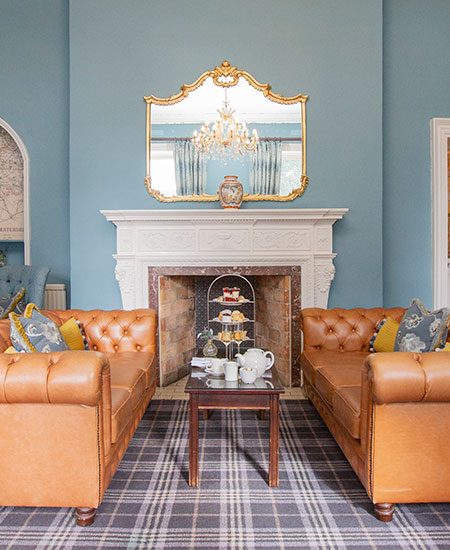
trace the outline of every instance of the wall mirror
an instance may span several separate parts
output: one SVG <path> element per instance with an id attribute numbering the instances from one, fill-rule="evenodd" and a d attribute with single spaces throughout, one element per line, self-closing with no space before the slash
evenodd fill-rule
<path id="1" fill-rule="evenodd" d="M 182 85 L 180 93 L 164 98 L 146 95 L 146 187 L 150 195 L 164 202 L 189 201 L 218 201 L 218 188 L 225 175 L 237 175 L 244 188 L 244 201 L 270 200 L 275 201 L 290 201 L 303 194 L 308 183 L 306 172 L 306 102 L 309 97 L 301 94 L 288 98 L 272 91 L 270 85 L 260 83 L 251 75 L 225 61 L 220 66 L 204 73 L 193 83 Z"/>

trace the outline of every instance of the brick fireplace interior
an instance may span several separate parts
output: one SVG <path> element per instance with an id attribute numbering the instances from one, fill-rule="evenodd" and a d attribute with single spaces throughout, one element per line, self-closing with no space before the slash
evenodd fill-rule
<path id="1" fill-rule="evenodd" d="M 230 279 L 223 277 L 223 286 L 234 286 L 235 274 L 244 275 L 253 286 L 255 291 L 255 319 L 254 326 L 249 327 L 249 335 L 255 340 L 241 345 L 241 354 L 249 347 L 256 347 L 272 351 L 275 356 L 277 370 L 285 387 L 300 385 L 299 359 L 301 351 L 300 333 L 298 326 L 300 307 L 300 267 L 282 267 L 235 267 L 183 268 L 165 267 L 149 268 L 149 305 L 158 309 L 159 319 L 159 345 L 160 385 L 165 386 L 172 383 L 189 373 L 189 362 L 193 356 L 201 354 L 201 344 L 196 338 L 198 333 L 207 325 L 207 291 L 212 281 L 219 275 L 230 274 Z M 217 341 L 218 356 L 225 356 L 225 347 Z"/>

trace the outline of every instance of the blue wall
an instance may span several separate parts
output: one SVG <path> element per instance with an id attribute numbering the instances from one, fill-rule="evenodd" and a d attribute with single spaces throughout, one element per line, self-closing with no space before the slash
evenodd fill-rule
<path id="1" fill-rule="evenodd" d="M 446 0 L 434 0 L 430 3 L 419 0 L 386 0 L 384 6 L 384 162 L 383 187 L 384 299 L 385 305 L 406 304 L 412 297 L 420 296 L 428 305 L 432 306 L 431 262 L 430 120 L 434 117 L 450 117 L 450 2 Z"/>
<path id="2" fill-rule="evenodd" d="M 191 3 L 172 0 L 136 0 L 132 3 L 115 0 L 78 0 L 70 4 L 70 176 L 72 305 L 76 307 L 114 307 L 120 305 L 118 285 L 114 278 L 115 229 L 99 214 L 98 209 L 212 207 L 206 203 L 165 205 L 154 200 L 145 192 L 144 107 L 142 96 L 151 93 L 163 97 L 177 91 L 181 83 L 193 81 L 199 74 L 226 59 L 248 70 L 260 80 L 270 82 L 274 90 L 289 95 L 308 93 L 308 171 L 310 186 L 304 196 L 293 202 L 277 206 L 288 208 L 333 206 L 350 208 L 349 215 L 336 225 L 337 275 L 332 289 L 331 305 L 379 305 L 382 301 L 382 241 L 381 230 L 382 170 L 382 0 L 314 0 L 246 0 L 197 0 Z M 245 207 L 270 208 L 275 204 L 255 203 Z"/>
<path id="3" fill-rule="evenodd" d="M 308 172 L 311 183 L 304 197 L 281 207 L 349 206 L 350 214 L 336 225 L 337 274 L 331 293 L 331 305 L 380 305 L 406 304 L 416 294 L 431 303 L 431 256 L 429 122 L 432 117 L 450 117 L 450 3 L 446 0 L 339 0 L 283 0 L 213 1 L 136 0 L 132 3 L 115 0 L 78 0 L 70 4 L 65 0 L 2 0 L 0 22 L 0 115 L 21 135 L 30 155 L 32 263 L 52 266 L 51 280 L 68 282 L 71 258 L 74 307 L 113 307 L 121 305 L 114 274 L 115 228 L 98 213 L 99 208 L 204 208 L 212 205 L 164 205 L 150 198 L 144 188 L 144 94 L 168 95 L 226 57 L 284 94 L 308 93 Z M 70 135 L 71 139 L 70 234 L 69 239 L 69 20 L 70 24 Z M 244 207 L 263 208 L 274 206 L 269 203 L 255 203 Z M 15 262 L 21 251 L 11 255 Z"/>
<path id="4" fill-rule="evenodd" d="M 68 99 L 69 89 L 68 6 L 65 0 L 42 0 L 36 1 L 14 0 L 2 0 L 0 11 L 0 117 L 10 124 L 20 136 L 28 151 L 30 160 L 31 246 L 32 263 L 36 265 L 47 265 L 51 267 L 50 281 L 68 283 L 70 271 L 69 248 L 69 192 Z M 17 246 L 9 245 L 11 263 L 19 261 L 21 253 Z"/>
<path id="5" fill-rule="evenodd" d="M 24 245 L 22 241 L 0 241 L 0 250 L 6 254 L 7 260 L 7 265 L 22 265 L 24 262 Z"/>

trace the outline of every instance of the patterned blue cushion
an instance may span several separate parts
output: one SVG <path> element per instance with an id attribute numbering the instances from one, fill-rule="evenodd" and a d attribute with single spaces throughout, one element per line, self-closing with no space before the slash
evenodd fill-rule
<path id="1" fill-rule="evenodd" d="M 17 351 L 34 352 L 41 352 L 64 351 L 69 349 L 56 323 L 46 317 L 39 312 L 34 304 L 28 304 L 25 310 L 24 316 L 20 317 L 14 313 L 9 314 L 11 322 L 11 332 L 10 336 L 12 344 Z"/>
<path id="2" fill-rule="evenodd" d="M 446 307 L 433 312 L 428 311 L 418 299 L 414 299 L 405 314 L 400 324 L 396 339 L 395 347 L 395 351 L 414 352 L 424 352 L 433 351 L 437 348 L 445 344 L 448 331 L 448 321 L 450 312 Z"/>

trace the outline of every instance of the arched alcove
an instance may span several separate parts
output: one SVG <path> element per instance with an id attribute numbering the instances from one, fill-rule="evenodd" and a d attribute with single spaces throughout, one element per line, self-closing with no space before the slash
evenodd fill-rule
<path id="1" fill-rule="evenodd" d="M 23 249 L 24 263 L 30 265 L 30 234 L 29 211 L 29 187 L 28 170 L 29 162 L 27 150 L 21 138 L 7 122 L 0 118 L 0 248 L 2 243 L 12 243 L 23 242 Z"/>

